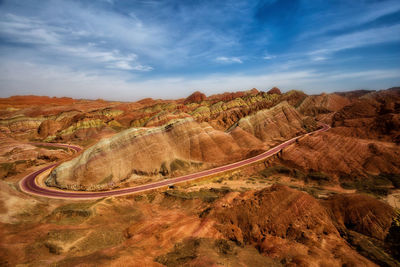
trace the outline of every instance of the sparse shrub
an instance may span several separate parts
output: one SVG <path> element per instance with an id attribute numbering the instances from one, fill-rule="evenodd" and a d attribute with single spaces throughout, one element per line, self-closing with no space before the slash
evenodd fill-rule
<path id="1" fill-rule="evenodd" d="M 390 183 L 396 188 L 400 188 L 400 174 L 386 173 L 382 173 L 377 176 L 376 177 L 375 175 L 376 179 L 382 180 L 386 182 L 386 184 Z"/>
<path id="2" fill-rule="evenodd" d="M 223 179 L 224 178 L 221 178 L 215 181 L 217 183 L 222 183 Z"/>
<path id="3" fill-rule="evenodd" d="M 219 253 L 226 255 L 229 255 L 234 254 L 234 246 L 227 241 L 228 240 L 222 239 L 216 239 L 214 243 L 215 247 L 218 248 Z"/>
<path id="4" fill-rule="evenodd" d="M 205 209 L 199 214 L 200 219 L 201 218 L 203 218 L 209 214 L 212 209 L 213 208 L 209 207 Z"/>
<path id="5" fill-rule="evenodd" d="M 138 202 L 139 201 L 143 200 L 143 195 L 135 195 L 134 198 L 134 200 Z"/>
<path id="6" fill-rule="evenodd" d="M 321 172 L 311 172 L 307 175 L 307 179 L 308 178 L 315 181 L 329 181 L 330 179 L 331 178 L 327 175 Z"/>
<path id="7" fill-rule="evenodd" d="M 147 197 L 147 199 L 150 203 L 154 201 L 155 197 L 156 197 L 154 193 L 150 193 L 146 195 Z"/>
<path id="8" fill-rule="evenodd" d="M 53 254 L 60 255 L 62 252 L 62 248 L 53 243 L 47 242 L 44 243 L 44 244 L 47 249 L 48 247 L 49 252 Z"/>
<path id="9" fill-rule="evenodd" d="M 281 174 L 286 174 L 288 175 L 292 173 L 292 170 L 289 168 L 285 166 L 280 165 L 276 165 L 268 168 L 261 171 L 260 170 L 260 175 L 261 175 L 266 178 L 274 174 L 280 173 Z"/>
<path id="10" fill-rule="evenodd" d="M 339 179 L 341 186 L 346 189 L 355 189 L 359 192 L 362 192 L 379 196 L 384 196 L 388 194 L 392 185 L 392 184 L 396 183 L 396 175 L 386 174 L 381 174 L 377 176 L 360 177 L 360 178 L 343 175 Z"/>
<path id="11" fill-rule="evenodd" d="M 200 241 L 197 239 L 188 239 L 183 242 L 175 244 L 173 251 L 155 258 L 154 261 L 162 264 L 166 266 L 181 266 L 185 264 L 187 262 L 196 258 L 197 256 L 197 249 L 200 245 Z"/>
<path id="12" fill-rule="evenodd" d="M 201 189 L 200 191 L 186 192 L 181 191 L 177 190 L 166 190 L 165 195 L 176 198 L 186 200 L 196 199 L 200 199 L 203 201 L 208 202 L 212 202 L 218 198 L 220 198 L 218 194 L 210 190 Z"/>
<path id="13" fill-rule="evenodd" d="M 233 190 L 229 187 L 227 186 L 223 186 L 220 188 L 211 188 L 210 191 L 212 192 L 224 194 L 224 195 L 232 191 Z"/>
<path id="14" fill-rule="evenodd" d="M 169 172 L 166 166 L 166 162 L 163 162 L 160 167 L 160 169 L 159 173 L 164 176 L 168 175 L 169 173 Z"/>
<path id="15" fill-rule="evenodd" d="M 49 215 L 50 219 L 50 222 L 61 224 L 77 224 L 81 223 L 89 218 L 92 214 L 91 207 L 94 203 L 71 203 L 57 208 Z"/>
<path id="16" fill-rule="evenodd" d="M 305 187 L 301 189 L 303 190 L 301 191 L 305 191 L 306 192 L 315 198 L 319 198 L 318 191 L 318 190 L 314 188 Z"/>
<path id="17" fill-rule="evenodd" d="M 188 162 L 178 159 L 176 159 L 170 163 L 170 168 L 171 172 L 173 172 L 180 169 L 184 169 L 190 167 L 190 164 Z"/>
<path id="18" fill-rule="evenodd" d="M 296 178 L 301 179 L 305 179 L 306 175 L 306 174 L 301 171 L 297 169 L 293 169 L 293 176 Z"/>

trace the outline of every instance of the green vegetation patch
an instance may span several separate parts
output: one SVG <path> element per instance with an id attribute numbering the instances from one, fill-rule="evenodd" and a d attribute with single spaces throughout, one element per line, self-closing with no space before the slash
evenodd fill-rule
<path id="1" fill-rule="evenodd" d="M 184 169 L 189 167 L 191 165 L 187 162 L 179 159 L 174 159 L 170 164 L 170 168 L 171 172 L 173 172 L 180 169 Z"/>
<path id="2" fill-rule="evenodd" d="M 225 255 L 230 255 L 235 254 L 235 246 L 233 242 L 230 242 L 224 239 L 217 239 L 216 241 L 215 239 L 214 245 L 218 250 L 219 253 Z"/>
<path id="3" fill-rule="evenodd" d="M 50 241 L 57 241 L 65 243 L 68 242 L 74 241 L 82 237 L 86 232 L 90 231 L 91 230 L 81 229 L 61 229 L 59 230 L 52 230 L 48 232 L 47 236 L 47 240 Z"/>
<path id="4" fill-rule="evenodd" d="M 309 172 L 306 177 L 306 181 L 310 180 L 315 181 L 317 181 L 319 183 L 328 182 L 330 179 L 330 177 L 326 174 L 322 172 Z"/>
<path id="5" fill-rule="evenodd" d="M 146 195 L 148 202 L 152 203 L 155 199 L 156 198 L 156 194 L 154 193 L 150 193 L 146 194 Z"/>
<path id="6" fill-rule="evenodd" d="M 189 238 L 180 243 L 176 244 L 172 250 L 168 253 L 157 257 L 153 260 L 166 266 L 247 266 L 282 266 L 279 262 L 260 254 L 258 250 L 252 246 L 239 247 L 234 242 L 223 239 L 219 239 L 201 238 L 197 239 Z"/>
<path id="7" fill-rule="evenodd" d="M 49 222 L 63 225 L 74 224 L 79 224 L 83 222 L 89 218 L 93 213 L 91 208 L 96 202 L 90 202 L 88 203 L 73 203 L 58 207 L 49 215 Z"/>
<path id="8" fill-rule="evenodd" d="M 97 229 L 92 232 L 86 237 L 77 243 L 74 250 L 79 251 L 83 251 L 86 253 L 92 253 L 99 250 L 110 247 L 116 246 L 125 241 L 125 238 L 122 230 L 114 229 Z"/>
<path id="9" fill-rule="evenodd" d="M 220 189 L 213 188 L 208 190 L 209 189 L 201 189 L 198 191 L 186 192 L 178 190 L 167 190 L 165 193 L 166 196 L 173 197 L 179 199 L 185 200 L 200 199 L 205 202 L 211 203 L 212 202 L 219 198 L 220 196 L 230 192 L 230 188 L 224 187 Z"/>
<path id="10" fill-rule="evenodd" d="M 376 176 L 375 175 L 375 179 L 381 179 L 387 181 L 385 182 L 390 181 L 393 186 L 397 189 L 399 189 L 400 187 L 400 174 L 386 173 L 381 173 L 380 175 Z"/>
<path id="11" fill-rule="evenodd" d="M 197 256 L 197 250 L 201 242 L 197 239 L 188 239 L 183 242 L 175 244 L 174 249 L 170 252 L 164 255 L 159 256 L 155 258 L 155 261 L 164 265 L 173 267 L 176 266 L 181 266 L 188 262 L 189 261 L 195 259 Z"/>
<path id="12" fill-rule="evenodd" d="M 266 178 L 272 175 L 277 174 L 285 174 L 289 175 L 293 173 L 293 170 L 285 166 L 280 165 L 276 165 L 265 169 L 261 171 L 260 172 L 261 175 Z"/>
<path id="13" fill-rule="evenodd" d="M 400 188 L 400 174 L 393 174 L 383 173 L 378 175 L 371 175 L 366 177 L 360 178 L 353 177 L 346 175 L 341 176 L 339 180 L 343 188 L 348 189 L 355 189 L 359 192 L 367 193 L 378 196 L 386 196 L 392 188 Z"/>
<path id="14" fill-rule="evenodd" d="M 71 243 L 83 237 L 85 233 L 86 233 L 91 230 L 77 229 L 63 229 L 59 230 L 51 230 L 47 235 L 44 241 L 44 246 L 48 249 L 50 253 L 59 255 L 66 251 L 59 245 L 62 244 Z"/>
<path id="15" fill-rule="evenodd" d="M 172 173 L 173 172 L 178 170 L 182 170 L 190 168 L 190 166 L 193 166 L 197 168 L 201 166 L 204 163 L 194 162 L 190 162 L 179 159 L 174 159 L 170 164 L 169 166 Z M 162 165 L 161 167 L 161 171 L 165 169 L 166 169 L 165 165 Z"/>
<path id="16" fill-rule="evenodd" d="M 288 176 L 298 179 L 304 180 L 305 182 L 314 181 L 319 182 L 317 183 L 321 184 L 325 183 L 331 180 L 330 176 L 322 172 L 316 172 L 312 171 L 308 173 L 305 173 L 298 169 L 285 166 L 281 165 L 276 165 L 271 167 L 270 167 L 263 170 L 259 172 L 260 175 L 266 178 L 270 177 L 270 176 L 278 174 L 282 174 Z"/>

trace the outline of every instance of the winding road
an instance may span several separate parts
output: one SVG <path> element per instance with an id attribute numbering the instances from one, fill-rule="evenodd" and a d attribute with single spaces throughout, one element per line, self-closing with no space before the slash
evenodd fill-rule
<path id="1" fill-rule="evenodd" d="M 93 199 L 114 196 L 118 196 L 141 192 L 155 189 L 178 183 L 197 179 L 218 174 L 240 168 L 247 165 L 263 160 L 277 153 L 281 150 L 287 147 L 303 136 L 325 131 L 330 129 L 329 125 L 321 123 L 322 127 L 318 130 L 299 136 L 293 138 L 261 154 L 241 161 L 226 165 L 203 171 L 174 178 L 143 185 L 127 188 L 105 191 L 94 192 L 80 191 L 70 191 L 62 190 L 46 187 L 42 187 L 36 182 L 36 177 L 47 170 L 54 167 L 59 163 L 52 164 L 30 174 L 22 179 L 19 184 L 22 191 L 29 194 L 45 197 L 63 199 Z M 41 145 L 70 148 L 78 152 L 82 149 L 80 147 L 66 144 L 32 143 L 34 145 Z"/>

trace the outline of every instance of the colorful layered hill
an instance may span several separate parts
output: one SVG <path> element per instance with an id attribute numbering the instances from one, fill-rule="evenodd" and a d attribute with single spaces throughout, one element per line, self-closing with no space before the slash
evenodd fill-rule
<path id="1" fill-rule="evenodd" d="M 377 91 L 360 91 L 313 95 L 294 90 L 285 93 L 274 87 L 266 93 L 255 89 L 241 92 L 231 92 L 209 96 L 197 91 L 185 99 L 171 100 L 144 99 L 136 102 L 114 102 L 99 100 L 22 96 L 0 99 L 0 266 L 42 265 L 61 266 L 125 266 L 128 261 L 147 266 L 400 266 L 400 212 L 400 149 L 400 88 Z M 118 187 L 133 186 L 214 167 L 254 156 L 287 139 L 314 130 L 319 120 L 332 126 L 328 132 L 313 133 L 302 137 L 266 162 L 249 166 L 233 172 L 173 187 L 123 196 L 81 201 L 39 197 L 22 192 L 18 186 L 22 178 L 51 164 L 60 163 L 46 178 L 47 185 L 72 190 L 106 190 Z M 77 154 L 66 148 L 37 144 L 33 142 L 65 142 L 82 145 L 83 150 Z"/>
<path id="2" fill-rule="evenodd" d="M 68 188 L 78 184 L 80 188 L 89 188 L 93 185 L 101 185 L 107 183 L 119 184 L 124 181 L 130 181 L 144 176 L 153 177 L 171 176 L 177 174 L 182 174 L 238 161 L 263 152 L 271 145 L 306 132 L 306 129 L 315 129 L 315 122 L 307 120 L 285 101 L 269 109 L 264 110 L 240 119 L 236 127 L 227 132 L 213 128 L 206 122 L 199 123 L 193 118 L 178 119 L 161 126 L 148 128 L 142 127 L 134 127 L 119 133 L 110 138 L 104 139 L 95 145 L 89 148 L 76 158 L 59 166 L 53 170 L 47 181 L 48 185 Z M 261 133 L 268 132 L 269 136 Z"/>
<path id="3" fill-rule="evenodd" d="M 338 182 L 345 172 L 360 175 L 377 175 L 382 172 L 398 173 L 398 157 L 396 144 L 400 139 L 399 108 L 400 104 L 398 88 L 374 92 L 358 91 L 354 92 L 314 95 L 309 96 L 300 91 L 281 92 L 277 87 L 266 92 L 252 90 L 207 96 L 200 92 L 195 92 L 185 99 L 167 100 L 144 99 L 136 102 L 113 102 L 98 100 L 20 96 L 0 100 L 0 130 L 6 140 L 22 142 L 36 141 L 55 142 L 72 142 L 89 148 L 74 160 L 64 163 L 54 170 L 47 183 L 61 188 L 70 187 L 87 189 L 93 186 L 101 188 L 127 181 L 134 181 L 147 178 L 159 179 L 178 175 L 229 163 L 257 154 L 280 142 L 317 128 L 316 120 L 321 120 L 334 126 L 327 134 L 305 138 L 282 154 L 282 162 L 305 171 L 317 171 L 333 174 L 332 180 Z M 21 152 L 9 151 L 16 155 Z"/>

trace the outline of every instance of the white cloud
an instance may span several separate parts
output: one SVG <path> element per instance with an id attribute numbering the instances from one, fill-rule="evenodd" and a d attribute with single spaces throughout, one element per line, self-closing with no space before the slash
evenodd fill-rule
<path id="1" fill-rule="evenodd" d="M 316 56 L 318 57 L 313 57 L 312 60 L 317 62 L 320 61 L 324 61 L 328 59 L 327 57 L 321 56 Z"/>
<path id="2" fill-rule="evenodd" d="M 400 69 L 360 71 L 354 72 L 335 72 L 319 73 L 311 69 L 299 71 L 274 72 L 254 75 L 239 73 L 210 75 L 199 78 L 177 76 L 173 77 L 144 80 L 132 80 L 132 77 L 119 73 L 106 75 L 79 71 L 73 71 L 67 68 L 33 64 L 24 62 L 6 62 L 0 65 L 0 96 L 6 96 L 20 94 L 34 94 L 56 96 L 68 96 L 78 98 L 88 98 L 92 99 L 101 98 L 113 100 L 136 100 L 147 97 L 170 99 L 185 97 L 194 90 L 200 90 L 208 95 L 216 93 L 249 89 L 254 87 L 264 90 L 277 86 L 285 90 L 294 89 L 302 89 L 309 93 L 320 93 L 324 91 L 333 91 L 365 88 L 376 89 L 394 86 L 400 84 Z"/>
<path id="3" fill-rule="evenodd" d="M 7 13 L 0 21 L 0 34 L 3 36 L 7 36 L 15 42 L 23 43 L 27 44 L 55 44 L 59 42 L 59 35 L 55 32 L 45 28 L 44 24 L 39 20 L 30 18 L 22 17 L 13 14 Z"/>
<path id="4" fill-rule="evenodd" d="M 124 55 L 118 49 L 106 50 L 93 41 L 86 44 L 70 44 L 65 36 L 65 29 L 61 27 L 49 26 L 42 21 L 35 19 L 17 16 L 12 14 L 7 14 L 4 20 L 0 20 L 0 35 L 7 36 L 15 41 L 22 43 L 34 45 L 40 45 L 41 49 L 54 52 L 60 55 L 78 58 L 87 62 L 100 63 L 100 67 L 110 68 L 124 70 L 149 71 L 154 68 L 138 63 L 138 55 L 131 53 Z M 88 33 L 84 31 L 77 32 L 69 31 L 73 35 L 87 35 Z"/>
<path id="5" fill-rule="evenodd" d="M 272 55 L 271 55 L 267 55 L 262 58 L 266 60 L 271 60 L 277 57 Z"/>
<path id="6" fill-rule="evenodd" d="M 134 70 L 143 71 L 152 71 L 154 68 L 150 66 L 147 66 L 141 65 L 140 64 L 133 67 Z"/>
<path id="7" fill-rule="evenodd" d="M 227 57 L 221 56 L 216 58 L 216 61 L 224 63 L 240 63 L 240 64 L 244 62 L 239 58 L 237 57 Z"/>
<path id="8" fill-rule="evenodd" d="M 240 15 L 241 20 L 251 20 L 244 17 L 245 9 L 240 8 L 240 3 L 226 3 L 226 9 L 216 8 L 207 4 L 199 4 L 195 10 L 188 5 L 180 5 L 180 10 L 172 10 L 170 4 L 162 1 L 141 1 L 123 11 L 109 8 L 114 1 L 102 0 L 102 3 L 91 1 L 87 2 L 62 0 L 54 1 L 45 1 L 37 8 L 31 6 L 27 0 L 26 8 L 22 8 L 24 0 L 21 1 L 20 8 L 15 8 L 16 4 L 7 0 L 0 10 L 0 35 L 16 43 L 23 43 L 24 47 L 12 48 L 19 51 L 25 49 L 24 53 L 32 60 L 52 62 L 57 55 L 57 64 L 61 64 L 78 69 L 90 68 L 95 69 L 95 64 L 89 67 L 87 63 L 96 63 L 99 58 L 88 56 L 84 53 L 75 53 L 74 50 L 89 50 L 94 53 L 111 53 L 115 49 L 119 49 L 121 57 L 132 52 L 138 56 L 135 62 L 123 60 L 99 65 L 105 68 L 138 71 L 148 71 L 153 69 L 153 64 L 157 64 L 157 69 L 165 69 L 178 66 L 182 67 L 189 61 L 194 62 L 201 59 L 212 60 L 229 50 L 240 46 L 239 37 L 240 31 L 218 31 L 216 25 L 224 24 Z M 230 62 L 227 57 L 225 63 L 242 63 L 242 58 L 232 58 Z M 174 19 L 164 19 L 171 16 L 174 11 Z M 60 57 L 64 55 L 72 57 L 70 59 Z M 226 16 L 229 11 L 236 15 Z M 59 51 L 64 47 L 67 51 Z M 207 15 L 208 21 L 203 20 Z M 88 42 L 92 48 L 88 49 Z M 220 8 L 220 3 L 215 5 Z"/>

